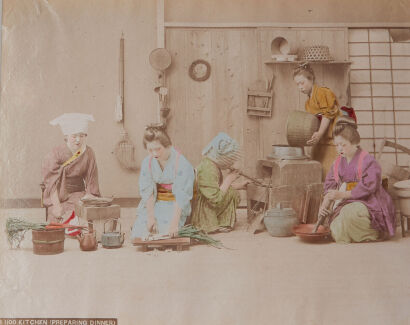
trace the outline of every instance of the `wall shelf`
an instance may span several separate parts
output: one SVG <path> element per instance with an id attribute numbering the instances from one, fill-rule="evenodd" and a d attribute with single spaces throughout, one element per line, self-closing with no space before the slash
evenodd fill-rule
<path id="1" fill-rule="evenodd" d="M 310 64 L 352 64 L 352 61 L 265 61 L 264 63 L 268 65 L 285 64 L 299 64 L 306 63 L 306 62 Z"/>

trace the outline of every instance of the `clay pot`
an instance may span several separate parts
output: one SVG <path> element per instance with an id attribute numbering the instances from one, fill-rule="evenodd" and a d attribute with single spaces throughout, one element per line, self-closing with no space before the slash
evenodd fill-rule
<path id="1" fill-rule="evenodd" d="M 406 181 L 401 181 L 394 184 L 394 187 L 396 191 L 396 195 L 400 198 L 399 199 L 400 210 L 403 215 L 410 216 L 410 180 L 404 180 Z"/>
<path id="2" fill-rule="evenodd" d="M 299 223 L 298 219 L 295 215 L 295 211 L 291 208 L 284 208 L 282 209 L 278 208 L 274 208 L 266 211 L 264 218 L 264 223 L 267 229 L 271 236 L 277 237 L 281 237 L 292 236 L 293 232 L 292 230 L 295 225 Z"/>
<path id="3" fill-rule="evenodd" d="M 96 237 L 96 233 L 93 231 L 88 233 L 82 234 L 77 236 L 77 238 L 79 241 L 80 245 L 80 249 L 84 251 L 91 251 L 96 250 L 98 245 Z"/>
<path id="4" fill-rule="evenodd" d="M 296 235 L 304 241 L 311 242 L 320 242 L 329 241 L 331 237 L 331 232 L 329 227 L 321 225 L 318 228 L 316 233 L 313 233 L 314 227 L 315 229 L 315 224 L 300 224 L 295 226 L 294 225 L 293 231 L 295 235 Z"/>

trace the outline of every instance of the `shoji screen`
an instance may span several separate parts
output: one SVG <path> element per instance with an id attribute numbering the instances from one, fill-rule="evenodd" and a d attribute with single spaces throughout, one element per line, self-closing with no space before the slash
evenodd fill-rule
<path id="1" fill-rule="evenodd" d="M 380 141 L 385 137 L 390 140 L 410 148 L 410 42 L 393 42 L 387 29 L 349 29 L 349 57 L 353 61 L 350 74 L 350 87 L 352 106 L 357 110 L 359 129 L 362 139 L 362 146 L 371 153 L 377 152 Z M 395 164 L 403 166 L 409 166 L 408 155 L 386 148 L 382 156 Z"/>

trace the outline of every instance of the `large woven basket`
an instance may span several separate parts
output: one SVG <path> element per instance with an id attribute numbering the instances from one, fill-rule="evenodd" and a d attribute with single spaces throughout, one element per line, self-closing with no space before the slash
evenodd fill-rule
<path id="1" fill-rule="evenodd" d="M 289 113 L 287 121 L 286 130 L 288 144 L 291 146 L 300 147 L 307 146 L 306 142 L 312 137 L 313 133 L 317 131 L 319 128 L 320 123 L 318 119 L 315 115 L 302 111 L 293 111 Z"/>
<path id="2" fill-rule="evenodd" d="M 315 45 L 316 46 L 307 47 L 303 49 L 303 53 L 302 60 L 307 61 L 329 61 L 333 59 L 330 55 L 329 47 L 327 46 Z"/>

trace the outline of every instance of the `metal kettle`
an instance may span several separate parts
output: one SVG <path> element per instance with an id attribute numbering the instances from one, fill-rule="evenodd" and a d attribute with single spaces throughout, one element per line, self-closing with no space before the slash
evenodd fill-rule
<path id="1" fill-rule="evenodd" d="M 101 236 L 101 242 L 103 247 L 106 248 L 117 248 L 121 247 L 124 242 L 124 233 L 121 233 L 121 224 L 118 219 L 108 219 L 104 224 L 104 232 Z M 110 222 L 113 222 L 113 231 L 109 232 L 106 231 L 106 224 Z M 116 230 L 117 222 L 120 226 L 119 232 L 114 230 Z"/>

